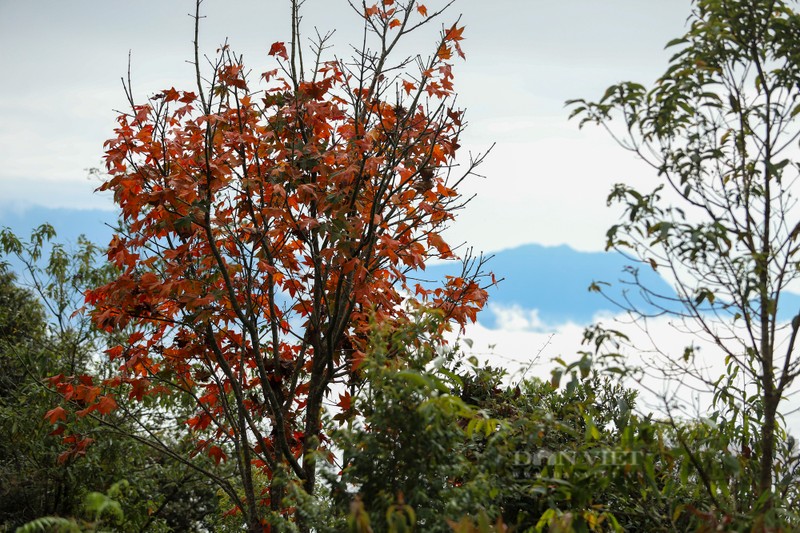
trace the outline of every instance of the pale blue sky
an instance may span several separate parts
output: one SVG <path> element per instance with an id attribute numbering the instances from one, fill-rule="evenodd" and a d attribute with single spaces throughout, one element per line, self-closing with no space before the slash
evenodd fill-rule
<path id="1" fill-rule="evenodd" d="M 663 70 L 668 56 L 662 45 L 682 33 L 689 10 L 689 0 L 529 0 L 458 0 L 443 21 L 447 23 L 462 13 L 467 61 L 457 67 L 456 86 L 471 125 L 463 142 L 463 151 L 484 149 L 495 141 L 498 145 L 481 170 L 487 179 L 468 182 L 465 192 L 479 194 L 451 231 L 451 240 L 466 240 L 480 249 L 495 250 L 529 242 L 570 245 L 583 250 L 601 250 L 605 228 L 616 218 L 603 201 L 612 183 L 648 172 L 598 131 L 578 131 L 576 124 L 566 122 L 565 99 L 599 95 L 607 85 L 627 78 L 651 82 Z M 195 2 L 187 0 L 156 1 L 84 0 L 77 2 L 0 0 L 0 71 L 5 82 L 0 85 L 0 210 L 30 204 L 65 207 L 112 207 L 107 199 L 93 194 L 84 169 L 101 164 L 102 145 L 114 126 L 112 109 L 126 106 L 119 78 L 126 72 L 128 51 L 132 53 L 134 91 L 140 98 L 168 86 L 191 88 L 192 20 L 187 16 Z M 287 39 L 288 0 L 205 0 L 201 47 L 210 55 L 227 35 L 233 48 L 244 53 L 248 65 L 258 71 L 273 67 L 265 52 L 273 41 Z M 358 21 L 344 0 L 306 0 L 304 23 L 309 36 L 313 27 L 337 30 L 338 46 L 358 36 Z M 431 33 L 410 44 L 410 50 L 429 51 Z M 442 0 L 428 0 L 429 9 L 443 4 Z"/>

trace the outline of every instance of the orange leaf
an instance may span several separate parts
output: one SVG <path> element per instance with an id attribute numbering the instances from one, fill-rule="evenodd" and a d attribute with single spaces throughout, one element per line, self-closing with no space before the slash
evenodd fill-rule
<path id="1" fill-rule="evenodd" d="M 427 17 L 427 13 L 428 14 L 426 6 L 425 6 L 421 4 L 416 8 L 420 15 L 424 16 L 422 17 Z"/>
<path id="2" fill-rule="evenodd" d="M 390 23 L 389 24 L 389 28 L 392 29 L 401 26 L 401 22 L 397 19 L 392 19 Z"/>
<path id="3" fill-rule="evenodd" d="M 101 414 L 106 415 L 112 411 L 117 408 L 117 404 L 112 395 L 104 395 L 98 403 L 95 409 L 101 413 Z"/>
<path id="4" fill-rule="evenodd" d="M 433 246 L 439 251 L 440 255 L 444 258 L 448 257 L 452 254 L 451 250 L 449 246 L 439 234 L 435 233 L 430 233 L 428 236 L 428 243 Z"/>
<path id="5" fill-rule="evenodd" d="M 465 27 L 457 28 L 454 24 L 447 32 L 444 37 L 444 41 L 452 41 L 459 56 L 464 60 L 465 56 L 458 42 L 464 39 L 462 35 Z"/>
<path id="6" fill-rule="evenodd" d="M 447 32 L 444 39 L 446 41 L 458 41 L 463 40 L 463 35 L 464 27 L 458 28 L 454 24 Z"/>
<path id="7" fill-rule="evenodd" d="M 93 403 L 97 397 L 100 393 L 100 387 L 96 387 L 87 387 L 83 390 L 82 399 L 87 403 Z"/>
<path id="8" fill-rule="evenodd" d="M 359 350 L 355 350 L 352 355 L 350 363 L 351 371 L 357 371 L 362 365 L 366 359 L 366 354 Z"/>

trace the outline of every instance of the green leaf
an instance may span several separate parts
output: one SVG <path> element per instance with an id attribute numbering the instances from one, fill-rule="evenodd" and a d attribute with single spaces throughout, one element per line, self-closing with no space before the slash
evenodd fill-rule
<path id="1" fill-rule="evenodd" d="M 672 514 L 672 521 L 673 523 L 677 522 L 678 519 L 682 513 L 685 507 L 683 504 L 678 504 L 675 508 Z"/>
<path id="2" fill-rule="evenodd" d="M 665 45 L 665 49 L 666 49 L 677 46 L 684 43 L 688 42 L 686 38 L 676 38 L 671 40 Z"/>

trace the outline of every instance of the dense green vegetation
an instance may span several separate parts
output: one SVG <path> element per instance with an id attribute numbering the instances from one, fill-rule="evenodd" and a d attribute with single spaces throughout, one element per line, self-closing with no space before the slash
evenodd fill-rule
<path id="1" fill-rule="evenodd" d="M 0 394 L 0 427 L 4 436 L 0 445 L 0 525 L 9 530 L 44 516 L 75 517 L 85 526 L 104 524 L 120 531 L 196 530 L 214 524 L 217 507 L 213 489 L 195 473 L 183 471 L 167 459 L 134 440 L 122 437 L 114 426 L 134 430 L 138 413 L 120 414 L 106 421 L 113 425 L 102 425 L 87 419 L 73 430 L 93 438 L 92 446 L 74 457 L 64 454 L 63 427 L 51 425 L 45 415 L 57 405 L 56 396 L 47 379 L 52 376 L 86 373 L 102 376 L 108 364 L 99 357 L 99 351 L 109 339 L 100 334 L 79 311 L 85 289 L 101 281 L 108 275 L 108 266 L 98 266 L 97 248 L 87 242 L 80 242 L 74 251 L 60 245 L 48 246 L 54 230 L 46 225 L 36 230 L 29 241 L 21 242 L 7 230 L 0 233 L 0 249 L 4 255 L 14 256 L 28 267 L 22 274 L 31 286 L 23 287 L 5 264 L 0 265 L 0 366 L 3 370 Z M 104 505 L 106 493 L 115 505 Z M 39 530 L 50 531 L 52 524 Z"/>
<path id="2" fill-rule="evenodd" d="M 313 498 L 294 488 L 286 497 L 314 531 L 671 531 L 704 530 L 722 525 L 726 530 L 761 530 L 769 519 L 771 528 L 789 530 L 799 524 L 792 508 L 797 497 L 797 478 L 788 476 L 768 518 L 749 511 L 755 505 L 750 488 L 757 478 L 757 459 L 732 448 L 742 428 L 721 418 L 678 422 L 654 415 L 643 416 L 637 408 L 636 393 L 582 360 L 555 373 L 551 383 L 533 379 L 511 382 L 502 369 L 482 366 L 438 344 L 439 315 L 422 313 L 398 330 L 376 325 L 358 387 L 339 393 L 348 399 L 345 410 L 332 410 L 326 419 L 333 455 L 322 464 L 323 489 Z M 22 531 L 81 531 L 106 530 L 132 531 L 239 530 L 242 525 L 235 515 L 222 516 L 231 503 L 205 479 L 164 454 L 135 441 L 135 413 L 112 420 L 82 419 L 80 431 L 96 440 L 81 456 L 64 458 L 64 447 L 44 416 L 58 400 L 46 377 L 80 366 L 102 375 L 104 362 L 91 354 L 104 340 L 77 315 L 63 331 L 30 290 L 20 287 L 14 276 L 4 269 L 0 291 L 4 312 L 0 326 L 4 368 L 9 368 L 3 383 L 2 424 L 10 438 L 0 446 L 3 487 L 0 515 L 7 530 L 29 523 Z M 61 274 L 49 266 L 32 277 L 54 294 L 74 296 L 78 279 L 103 275 L 90 259 L 92 248 L 86 243 L 72 255 L 57 247 L 52 254 L 63 259 Z M 740 510 L 735 513 L 724 513 L 719 500 Z M 82 343 L 65 346 L 83 330 Z M 37 246 L 20 252 L 35 257 Z M 703 476 L 717 489 L 709 494 Z M 265 478 L 257 482 L 264 488 L 271 482 Z M 276 517 L 290 531 L 293 524 Z"/>

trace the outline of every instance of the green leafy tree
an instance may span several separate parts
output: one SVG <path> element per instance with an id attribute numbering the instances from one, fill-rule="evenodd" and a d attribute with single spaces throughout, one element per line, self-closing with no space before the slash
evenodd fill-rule
<path id="1" fill-rule="evenodd" d="M 644 268 L 658 269 L 672 279 L 677 295 L 658 295 L 639 283 L 636 269 L 631 270 L 633 284 L 641 291 L 649 305 L 636 307 L 620 302 L 645 323 L 647 317 L 665 313 L 684 329 L 713 344 L 724 361 L 722 375 L 709 375 L 698 363 L 693 345 L 680 354 L 663 353 L 660 369 L 682 379 L 695 378 L 714 394 L 715 417 L 730 427 L 718 460 L 692 461 L 697 478 L 706 491 L 713 513 L 723 516 L 751 515 L 757 528 L 780 524 L 790 507 L 784 497 L 797 482 L 797 459 L 781 421 L 781 404 L 795 391 L 800 364 L 795 345 L 800 325 L 800 314 L 786 293 L 799 276 L 800 247 L 795 188 L 798 172 L 798 90 L 800 86 L 800 19 L 791 2 L 771 0 L 695 0 L 687 34 L 667 45 L 676 50 L 665 73 L 650 90 L 637 83 L 623 83 L 610 87 L 599 101 L 570 101 L 582 124 L 595 122 L 606 127 L 625 148 L 637 154 L 658 171 L 659 185 L 647 192 L 630 185 L 616 185 L 608 201 L 624 206 L 624 219 L 608 231 L 608 248 L 618 249 L 641 261 Z M 720 460 L 730 458 L 729 452 L 743 461 L 735 492 L 714 477 Z M 685 451 L 690 457 L 700 452 L 687 446 Z M 680 423 L 670 414 L 677 429 Z"/>
<path id="2" fill-rule="evenodd" d="M 428 314 L 408 323 L 406 327 L 390 329 L 379 326 L 370 343 L 371 349 L 363 366 L 364 380 L 357 389 L 343 393 L 339 400 L 347 407 L 337 418 L 348 426 L 334 436 L 343 453 L 343 469 L 341 478 L 333 478 L 333 497 L 342 509 L 346 509 L 355 498 L 348 487 L 357 489 L 358 505 L 362 505 L 369 517 L 369 522 L 376 531 L 410 531 L 414 528 L 430 532 L 450 531 L 446 518 L 456 518 L 466 513 L 477 503 L 463 487 L 462 480 L 469 479 L 471 466 L 461 452 L 466 436 L 466 421 L 475 417 L 473 411 L 455 392 L 461 379 L 444 365 L 452 356 L 449 349 L 438 348 L 441 314 Z"/>
<path id="3" fill-rule="evenodd" d="M 670 531 L 694 529 L 705 524 L 705 516 L 696 516 L 689 510 L 707 508 L 708 498 L 680 444 L 680 438 L 705 451 L 700 460 L 705 461 L 718 452 L 712 448 L 721 437 L 716 429 L 704 424 L 682 425 L 680 437 L 673 426 L 636 414 L 636 393 L 607 378 L 592 374 L 588 365 L 579 363 L 563 370 L 573 378 L 562 388 L 534 378 L 510 385 L 502 369 L 480 366 L 476 360 L 464 360 L 456 350 L 437 347 L 433 316 L 398 330 L 377 332 L 365 363 L 363 386 L 338 398 L 346 408 L 335 417 L 344 427 L 333 435 L 335 445 L 342 450 L 342 468 L 325 474 L 330 495 L 319 531 L 338 531 L 345 522 L 350 531 L 454 531 L 458 532 L 523 531 Z"/>
<path id="4" fill-rule="evenodd" d="M 51 226 L 43 225 L 33 232 L 29 241 L 23 242 L 5 228 L 0 233 L 0 257 L 14 257 L 22 266 L 30 288 L 17 286 L 17 276 L 9 271 L 7 264 L 3 262 L 0 286 L 3 303 L 0 313 L 0 356 L 3 366 L 0 424 L 4 426 L 6 438 L 0 444 L 3 481 L 1 502 L 3 522 L 14 524 L 44 514 L 68 515 L 80 506 L 82 496 L 75 481 L 76 472 L 60 466 L 58 459 L 58 437 L 50 434 L 54 429 L 43 416 L 52 406 L 54 397 L 48 393 L 43 379 L 57 373 L 82 373 L 88 370 L 95 337 L 88 321 L 69 316 L 82 303 L 80 289 L 84 280 L 88 283 L 103 275 L 94 266 L 95 248 L 83 240 L 73 255 L 58 244 L 48 249 L 55 233 Z"/>
<path id="5" fill-rule="evenodd" d="M 635 415 L 636 393 L 607 378 L 590 374 L 570 380 L 563 389 L 537 379 L 524 380 L 514 385 L 503 384 L 501 369 L 473 368 L 463 379 L 462 396 L 487 416 L 499 421 L 497 428 L 484 439 L 472 439 L 467 450 L 479 474 L 476 478 L 491 498 L 484 506 L 502 517 L 503 521 L 521 531 L 655 531 L 672 529 L 671 509 L 685 499 L 680 493 L 663 490 L 671 477 L 661 469 L 669 453 L 669 446 L 658 447 L 659 435 L 665 430 L 650 418 Z"/>
<path id="6" fill-rule="evenodd" d="M 21 240 L 7 229 L 0 230 L 0 260 L 13 257 L 22 268 L 19 277 L 10 271 L 6 262 L 0 261 L 0 398 L 0 430 L 4 436 L 0 443 L 0 529 L 17 527 L 31 522 L 50 531 L 58 527 L 77 528 L 81 522 L 71 518 L 82 517 L 96 523 L 100 517 L 85 517 L 84 507 L 104 494 L 113 498 L 117 505 L 123 512 L 113 526 L 118 531 L 161 530 L 191 530 L 212 525 L 217 499 L 213 489 L 201 482 L 195 473 L 182 471 L 162 456 L 124 435 L 136 432 L 131 419 L 121 415 L 107 418 L 105 426 L 92 418 L 72 424 L 70 430 L 97 441 L 97 445 L 81 454 L 64 454 L 62 442 L 66 425 L 53 407 L 58 398 L 46 379 L 54 375 L 103 375 L 107 370 L 95 356 L 109 339 L 90 325 L 89 319 L 79 312 L 85 290 L 107 278 L 110 267 L 98 262 L 96 247 L 81 238 L 73 249 L 54 242 L 55 233 L 52 227 L 44 225 L 35 230 L 27 241 Z"/>
<path id="7" fill-rule="evenodd" d="M 33 433 L 31 425 L 44 429 L 45 423 L 40 414 L 37 420 L 31 421 L 25 408 L 34 393 L 22 384 L 26 382 L 27 372 L 25 361 L 19 355 L 40 351 L 46 335 L 46 323 L 41 305 L 30 292 L 19 287 L 14 282 L 14 275 L 0 265 L 0 369 L 0 431 L 5 436 L 0 442 L 0 478 L 3 482 L 0 491 L 0 514 L 3 522 L 13 521 L 16 516 L 25 517 L 31 505 L 36 505 L 35 490 L 31 490 L 35 480 L 29 477 L 30 473 L 37 470 L 36 458 L 25 450 L 40 443 L 26 443 Z"/>

